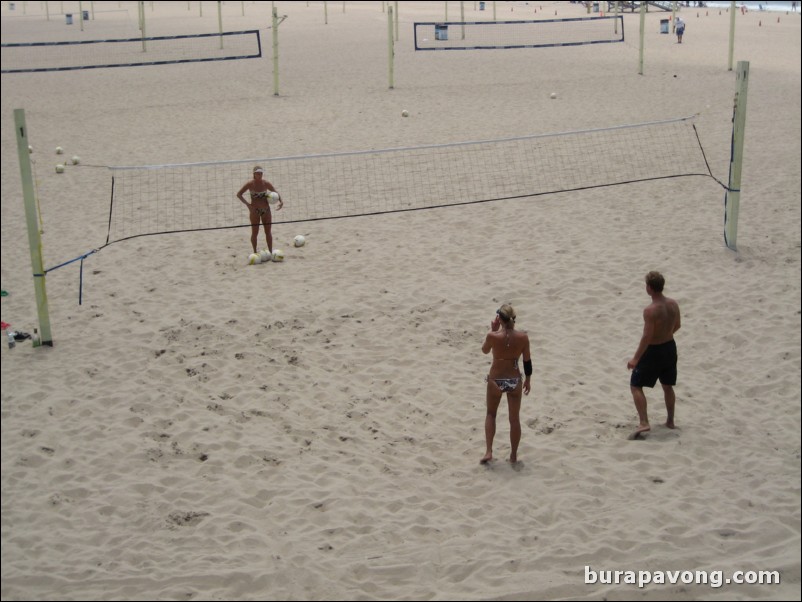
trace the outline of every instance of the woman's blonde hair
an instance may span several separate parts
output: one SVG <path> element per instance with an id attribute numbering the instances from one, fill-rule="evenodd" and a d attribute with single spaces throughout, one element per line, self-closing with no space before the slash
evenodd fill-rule
<path id="1" fill-rule="evenodd" d="M 496 311 L 500 318 L 506 322 L 515 321 L 516 317 L 516 313 L 513 307 L 509 304 L 504 304 Z"/>

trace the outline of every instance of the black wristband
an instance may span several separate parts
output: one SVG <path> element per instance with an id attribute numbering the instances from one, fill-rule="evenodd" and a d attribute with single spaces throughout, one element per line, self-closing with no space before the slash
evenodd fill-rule
<path id="1" fill-rule="evenodd" d="M 523 365 L 524 363 L 524 372 L 526 376 L 531 376 L 532 372 L 532 364 L 531 360 L 524 360 Z"/>

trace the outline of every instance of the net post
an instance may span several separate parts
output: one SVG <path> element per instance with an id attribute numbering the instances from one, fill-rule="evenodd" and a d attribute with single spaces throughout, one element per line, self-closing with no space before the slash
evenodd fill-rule
<path id="1" fill-rule="evenodd" d="M 675 34 L 676 27 L 675 22 L 676 24 L 676 15 L 678 2 L 677 0 L 673 0 L 672 3 L 672 14 L 671 21 L 672 27 L 671 32 Z"/>
<path id="2" fill-rule="evenodd" d="M 389 89 L 394 89 L 394 48 L 393 21 L 394 23 L 393 14 L 393 6 L 387 6 L 388 20 L 388 52 L 389 74 Z"/>
<path id="3" fill-rule="evenodd" d="M 34 282 L 34 286 L 42 345 L 53 346 L 45 281 L 45 274 L 42 258 L 42 245 L 37 214 L 32 171 L 29 153 L 29 146 L 24 109 L 14 109 L 14 115 L 24 204 Z"/>
<path id="4" fill-rule="evenodd" d="M 733 61 L 734 41 L 735 21 L 735 17 L 736 5 L 735 0 L 731 0 L 730 13 L 730 25 L 729 38 L 728 61 L 728 71 L 733 71 Z"/>
<path id="5" fill-rule="evenodd" d="M 139 23 L 141 32 L 142 40 L 142 51 L 145 52 L 147 51 L 146 46 L 146 38 L 145 15 L 144 0 L 140 0 L 138 3 Z"/>
<path id="6" fill-rule="evenodd" d="M 273 72 L 274 96 L 279 96 L 279 74 L 278 51 L 278 23 L 277 8 L 273 5 L 272 12 L 272 36 L 273 58 Z"/>
<path id="7" fill-rule="evenodd" d="M 640 6 L 640 31 L 639 54 L 639 65 L 638 74 L 642 76 L 644 72 L 643 69 L 644 45 L 645 25 L 646 3 L 641 1 Z"/>
<path id="8" fill-rule="evenodd" d="M 223 49 L 223 33 L 222 14 L 222 10 L 221 6 L 222 4 L 221 0 L 218 0 L 217 4 L 218 14 L 218 19 L 220 38 L 220 49 Z"/>
<path id="9" fill-rule="evenodd" d="M 737 233 L 743 153 L 744 136 L 747 100 L 749 61 L 738 61 L 736 75 L 737 88 L 734 101 L 731 157 L 728 188 L 725 194 L 725 243 L 731 250 L 737 250 Z"/>

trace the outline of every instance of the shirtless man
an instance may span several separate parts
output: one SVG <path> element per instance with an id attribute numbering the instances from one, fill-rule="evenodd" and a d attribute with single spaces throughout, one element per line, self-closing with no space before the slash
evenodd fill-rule
<path id="1" fill-rule="evenodd" d="M 516 312 L 512 306 L 506 304 L 498 309 L 482 347 L 482 353 L 487 354 L 492 351 L 493 360 L 487 379 L 486 399 L 487 411 L 485 420 L 486 452 L 479 463 L 486 464 L 493 460 L 492 449 L 496 428 L 496 416 L 503 394 L 507 394 L 510 428 L 511 451 L 509 461 L 513 465 L 517 464 L 517 451 L 521 436 L 521 428 L 519 414 L 523 394 L 529 395 L 531 386 L 530 382 L 532 370 L 529 339 L 526 332 L 515 330 Z M 521 378 L 518 362 L 522 356 L 525 378 Z"/>
<path id="2" fill-rule="evenodd" d="M 668 428 L 675 428 L 674 417 L 675 396 L 673 387 L 676 383 L 677 373 L 677 350 L 673 335 L 681 326 L 680 310 L 676 301 L 663 295 L 665 279 L 659 272 L 651 271 L 645 277 L 646 291 L 653 301 L 643 310 L 644 326 L 643 333 L 638 347 L 633 357 L 626 365 L 631 371 L 630 387 L 639 417 L 639 425 L 633 434 L 634 439 L 650 429 L 647 411 L 647 401 L 642 387 L 653 388 L 659 378 L 663 390 L 668 419 L 665 424 Z"/>

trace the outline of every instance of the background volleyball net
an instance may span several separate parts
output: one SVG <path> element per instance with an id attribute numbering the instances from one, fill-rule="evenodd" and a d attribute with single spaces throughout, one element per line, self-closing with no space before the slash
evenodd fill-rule
<path id="1" fill-rule="evenodd" d="M 112 195 L 106 244 L 141 236 L 166 233 L 249 226 L 248 209 L 234 196 L 251 177 L 254 165 L 263 166 L 266 177 L 282 195 L 284 208 L 273 213 L 274 224 L 278 224 L 389 213 L 512 199 L 658 179 L 692 176 L 712 176 L 691 117 L 663 121 L 571 132 L 449 144 L 352 152 L 207 163 L 126 167 L 112 167 Z"/>
<path id="2" fill-rule="evenodd" d="M 611 16 L 529 21 L 441 22 L 414 22 L 415 50 L 456 50 L 481 49 L 526 48 L 624 42 L 623 16 Z"/>
<path id="3" fill-rule="evenodd" d="M 2 44 L 2 73 L 18 73 L 135 66 L 257 58 L 262 56 L 259 30 L 221 33 L 101 40 L 18 43 Z"/>

